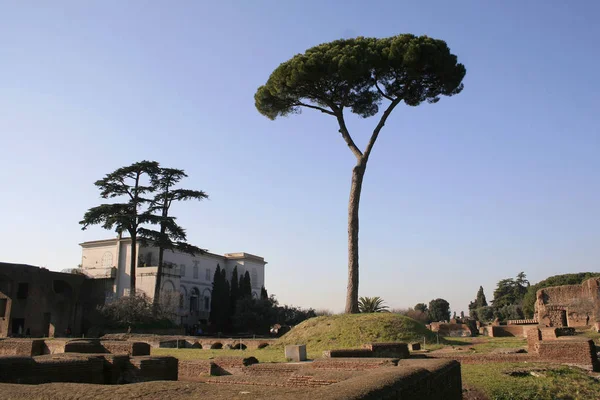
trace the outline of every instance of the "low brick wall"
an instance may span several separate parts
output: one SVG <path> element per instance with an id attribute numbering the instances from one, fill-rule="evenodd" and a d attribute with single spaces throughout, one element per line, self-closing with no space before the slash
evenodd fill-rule
<path id="1" fill-rule="evenodd" d="M 25 356 L 35 356 L 43 354 L 44 341 L 40 339 L 5 339 L 0 341 L 0 356 L 10 356 L 14 355 Z"/>
<path id="2" fill-rule="evenodd" d="M 108 353 L 108 351 L 101 345 L 99 340 L 74 340 L 66 343 L 64 351 L 66 353 L 82 353 L 93 354 Z"/>
<path id="3" fill-rule="evenodd" d="M 526 334 L 528 346 L 528 352 L 532 354 L 534 353 L 538 353 L 539 344 L 542 339 L 541 332 L 537 327 L 533 327 L 526 330 Z"/>
<path id="4" fill-rule="evenodd" d="M 214 362 L 210 360 L 178 360 L 178 380 L 183 381 L 195 381 L 200 380 L 200 378 L 217 374 L 217 368 Z"/>
<path id="5" fill-rule="evenodd" d="M 130 356 L 126 370 L 125 379 L 129 382 L 138 382 L 160 380 L 178 380 L 178 361 L 176 358 L 167 356 L 136 356 L 131 358 Z"/>
<path id="6" fill-rule="evenodd" d="M 509 320 L 507 321 L 507 325 L 537 325 L 538 323 L 539 322 L 535 319 L 522 319 L 518 320 Z"/>
<path id="7" fill-rule="evenodd" d="M 10 383 L 31 384 L 38 384 L 56 382 L 90 383 L 99 384 L 104 383 L 103 366 L 103 360 L 96 357 L 76 357 L 72 358 L 64 357 L 40 356 L 42 357 L 0 357 L 0 382 Z"/>
<path id="8" fill-rule="evenodd" d="M 500 326 L 494 326 L 486 327 L 487 334 L 491 337 L 525 337 L 525 333 L 524 333 L 527 328 L 523 325 L 504 325 Z"/>
<path id="9" fill-rule="evenodd" d="M 432 323 L 428 325 L 429 329 L 434 332 L 438 332 L 440 336 L 461 337 L 467 337 L 472 336 L 471 328 L 467 324 L 455 323 L 432 322 Z"/>
<path id="10" fill-rule="evenodd" d="M 102 353 L 125 354 L 132 356 L 137 356 L 150 355 L 150 345 L 143 342 L 122 341 L 116 340 L 75 340 L 66 343 L 64 347 L 64 353 L 71 353 L 98 354 Z"/>
<path id="11" fill-rule="evenodd" d="M 384 367 L 396 366 L 398 363 L 398 359 L 386 358 L 325 358 L 321 359 L 318 359 L 312 362 L 312 367 L 318 369 L 343 370 L 353 371 L 356 370 L 366 370 Z"/>
<path id="12" fill-rule="evenodd" d="M 556 334 L 557 332 L 555 327 L 541 327 L 540 329 L 541 335 L 541 339 L 546 341 L 550 340 L 554 340 L 558 339 Z"/>
<path id="13" fill-rule="evenodd" d="M 216 357 L 212 359 L 212 360 L 215 365 L 215 369 L 214 370 L 216 375 L 221 375 L 236 374 L 240 373 L 248 366 L 259 363 L 255 357 Z"/>
<path id="14" fill-rule="evenodd" d="M 53 339 L 51 340 L 44 340 L 43 353 L 44 354 L 61 354 L 65 352 L 66 343 L 70 340 L 60 339 Z"/>
<path id="15" fill-rule="evenodd" d="M 106 350 L 112 354 L 126 354 L 132 356 L 139 356 L 150 355 L 150 350 L 151 348 L 149 344 L 141 342 L 119 341 L 112 341 L 108 340 L 106 341 L 101 341 L 100 343 Z"/>
<path id="16" fill-rule="evenodd" d="M 263 364 L 255 364 L 247 367 L 241 371 L 245 375 L 256 376 L 281 377 L 289 376 L 297 372 L 301 369 L 306 367 L 302 365 L 298 364 L 284 363 L 267 363 Z"/>
<path id="17" fill-rule="evenodd" d="M 459 363 L 454 361 L 444 361 L 420 360 L 425 363 L 430 363 L 426 370 L 424 364 L 402 365 L 403 360 L 397 368 L 384 368 L 343 381 L 336 384 L 322 387 L 311 391 L 301 398 L 305 399 L 338 400 L 394 399 L 411 400 L 462 400 L 462 389 Z"/>
<path id="18" fill-rule="evenodd" d="M 322 352 L 323 358 L 352 358 L 363 357 L 365 358 L 374 357 L 373 351 L 369 349 L 338 349 L 334 350 L 327 350 Z"/>
<path id="19" fill-rule="evenodd" d="M 540 358 L 549 361 L 579 365 L 596 371 L 600 370 L 596 348 L 592 339 L 588 340 L 574 339 L 572 340 L 564 340 L 542 341 L 539 343 L 538 351 Z"/>
<path id="20" fill-rule="evenodd" d="M 410 355 L 407 343 L 372 343 L 370 344 L 364 344 L 362 349 L 367 349 L 372 351 L 374 357 L 385 357 L 402 358 L 400 359 L 408 358 Z"/>

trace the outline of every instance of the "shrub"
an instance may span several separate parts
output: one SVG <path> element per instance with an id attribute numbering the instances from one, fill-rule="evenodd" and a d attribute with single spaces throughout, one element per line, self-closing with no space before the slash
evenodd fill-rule
<path id="1" fill-rule="evenodd" d="M 99 307 L 98 310 L 104 319 L 107 326 L 112 327 L 154 327 L 167 328 L 175 326 L 171 319 L 173 315 L 169 308 L 171 307 L 158 306 L 156 309 L 148 296 L 144 292 L 131 296 L 125 296 Z M 168 296 L 164 296 L 166 305 L 170 304 Z"/>

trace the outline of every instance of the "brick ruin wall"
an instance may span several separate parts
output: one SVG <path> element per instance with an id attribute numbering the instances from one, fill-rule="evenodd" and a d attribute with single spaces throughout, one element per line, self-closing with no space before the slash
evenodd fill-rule
<path id="1" fill-rule="evenodd" d="M 537 319 L 520 319 L 516 320 L 507 320 L 507 325 L 531 325 L 536 324 L 537 326 L 538 322 Z"/>
<path id="2" fill-rule="evenodd" d="M 578 337 L 560 336 L 563 331 L 561 328 L 531 328 L 527 330 L 528 353 L 533 355 L 537 355 L 541 360 L 578 365 L 595 371 L 599 371 L 600 365 L 598 361 L 597 350 L 593 340 L 583 339 Z"/>
<path id="3" fill-rule="evenodd" d="M 233 348 L 241 344 L 244 348 L 251 349 L 259 349 L 267 347 L 275 343 L 276 339 L 267 338 L 253 339 L 199 337 L 181 335 L 164 336 L 140 334 L 127 334 L 121 333 L 119 334 L 107 334 L 101 337 L 106 340 L 124 340 L 147 343 L 153 348 L 194 348 L 199 349 L 222 348 Z"/>
<path id="4" fill-rule="evenodd" d="M 355 377 L 339 383 L 322 387 L 308 393 L 306 399 L 318 398 L 322 400 L 373 399 L 436 400 L 462 400 L 462 386 L 459 363 L 455 361 L 439 360 L 402 360 L 398 367 L 392 368 L 381 368 L 366 374 L 361 374 Z"/>
<path id="5" fill-rule="evenodd" d="M 535 314 L 540 324 L 547 326 L 566 326 L 573 327 L 591 325 L 600 320 L 600 278 L 592 278 L 579 285 L 567 285 L 551 287 L 541 289 L 536 293 Z"/>
<path id="6" fill-rule="evenodd" d="M 136 357 L 130 357 L 127 367 L 128 378 L 130 382 L 138 382 L 160 380 L 178 380 L 178 361 L 176 357 L 138 356 Z"/>
<path id="7" fill-rule="evenodd" d="M 596 371 L 600 371 L 600 366 L 598 359 L 594 342 L 591 340 L 567 340 L 541 341 L 538 346 L 538 353 L 541 359 L 557 362 L 579 365 Z"/>
<path id="8" fill-rule="evenodd" d="M 48 355 L 32 357 L 14 357 L 10 356 L 0 357 L 0 382 L 7 383 L 38 384 L 44 383 L 59 382 L 105 384 L 128 383 L 158 380 L 177 380 L 177 359 L 172 357 L 160 357 L 116 355 L 108 354 L 71 354 L 65 353 L 57 355 Z"/>
<path id="9" fill-rule="evenodd" d="M 524 337 L 526 328 L 522 325 L 501 325 L 497 326 L 490 326 L 484 327 L 484 334 L 490 337 Z"/>
<path id="10" fill-rule="evenodd" d="M 113 346 L 106 346 L 106 341 L 78 341 L 63 342 L 65 353 L 59 353 L 61 346 L 52 349 L 58 353 L 32 357 L 5 356 L 0 358 L 0 382 L 37 384 L 52 382 L 66 382 L 104 384 L 116 384 L 162 380 L 203 381 L 213 383 L 231 384 L 236 383 L 271 386 L 304 387 L 308 389 L 306 398 L 340 399 L 387 398 L 418 399 L 460 399 L 460 364 L 446 360 L 401 360 L 389 358 L 341 358 L 323 359 L 307 364 L 257 364 L 256 358 L 223 357 L 202 361 L 179 361 L 172 357 L 132 356 L 126 353 L 135 351 L 134 343 L 110 341 Z M 364 350 L 371 353 L 383 352 L 408 353 L 407 344 L 368 344 Z M 111 350 L 123 354 L 85 354 L 68 352 L 72 350 L 90 351 L 111 348 Z M 34 341 L 30 340 L 29 346 L 12 346 L 30 354 Z M 46 351 L 43 341 L 36 341 L 41 342 L 35 352 L 40 353 Z M 222 374 L 227 376 L 210 378 Z M 288 397 L 282 392 L 282 398 Z"/>
<path id="11" fill-rule="evenodd" d="M 0 356 L 20 355 L 21 356 L 34 356 L 43 354 L 44 344 L 44 340 L 14 339 L 4 339 L 0 341 Z"/>
<path id="12" fill-rule="evenodd" d="M 455 361 L 426 359 L 407 359 L 399 361 L 387 358 L 334 358 L 316 360 L 311 363 L 295 363 L 255 364 L 244 367 L 240 373 L 224 376 L 206 376 L 211 368 L 212 360 L 203 362 L 179 361 L 179 381 L 203 381 L 211 384 L 275 386 L 283 388 L 276 398 L 339 400 L 353 399 L 456 400 L 463 398 L 460 371 L 460 364 Z M 286 395 L 285 387 L 303 387 L 307 389 L 304 395 Z"/>
<path id="13" fill-rule="evenodd" d="M 468 337 L 473 335 L 472 328 L 468 324 L 456 323 L 433 322 L 428 325 L 429 329 L 433 332 L 438 332 L 441 336 L 460 337 Z"/>
<path id="14" fill-rule="evenodd" d="M 73 340 L 65 343 L 64 350 L 65 353 L 100 353 L 123 354 L 134 356 L 143 356 L 150 355 L 150 345 L 146 343 L 140 342 L 109 340 Z"/>
<path id="15" fill-rule="evenodd" d="M 369 344 L 364 344 L 362 349 L 367 349 L 372 351 L 374 357 L 388 357 L 404 359 L 409 357 L 410 353 L 408 348 L 408 344 L 404 343 L 371 343 Z"/>
<path id="16" fill-rule="evenodd" d="M 323 351 L 323 357 L 326 358 L 391 358 L 399 359 L 408 358 L 410 354 L 407 343 L 370 343 L 368 344 L 363 344 L 362 349 L 339 349 Z"/>
<path id="17" fill-rule="evenodd" d="M 47 358 L 47 356 L 39 357 L 0 357 L 0 382 L 9 383 L 34 384 L 57 382 L 98 383 L 103 383 L 103 360 L 94 357 L 86 358 Z"/>

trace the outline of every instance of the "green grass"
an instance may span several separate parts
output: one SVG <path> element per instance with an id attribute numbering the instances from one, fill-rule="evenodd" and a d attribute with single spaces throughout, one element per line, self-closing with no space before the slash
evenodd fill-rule
<path id="1" fill-rule="evenodd" d="M 357 348 L 366 343 L 383 342 L 423 342 L 423 337 L 426 337 L 427 342 L 433 343 L 436 339 L 436 334 L 431 332 L 422 324 L 410 318 L 401 315 L 390 313 L 372 313 L 368 314 L 350 314 L 316 317 L 305 321 L 295 327 L 285 335 L 273 346 L 282 348 L 287 344 L 306 344 L 309 351 L 318 351 L 345 348 Z"/>
<path id="2" fill-rule="evenodd" d="M 554 365 L 522 363 L 492 363 L 488 364 L 461 365 L 463 384 L 481 390 L 492 400 L 583 400 L 600 399 L 600 382 L 586 372 L 576 368 Z M 511 376 L 505 373 L 514 370 L 524 372 L 526 376 Z M 534 376 L 527 373 L 532 370 L 540 376 Z"/>
<path id="3" fill-rule="evenodd" d="M 525 338 L 513 337 L 502 337 L 500 338 L 488 338 L 485 342 L 473 344 L 472 346 L 477 353 L 488 353 L 496 349 L 503 348 L 527 348 L 527 342 Z"/>

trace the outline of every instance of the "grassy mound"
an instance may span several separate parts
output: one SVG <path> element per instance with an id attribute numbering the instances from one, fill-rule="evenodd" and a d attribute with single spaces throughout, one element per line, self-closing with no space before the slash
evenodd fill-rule
<path id="1" fill-rule="evenodd" d="M 430 331 L 422 324 L 410 318 L 401 315 L 390 313 L 371 313 L 369 314 L 347 314 L 312 318 L 301 323 L 279 339 L 278 345 L 295 344 L 305 344 L 312 350 L 323 350 L 360 347 L 363 343 L 388 342 L 410 342 L 415 341 L 422 342 L 425 336 L 428 343 L 433 343 L 436 339 L 436 335 Z"/>

